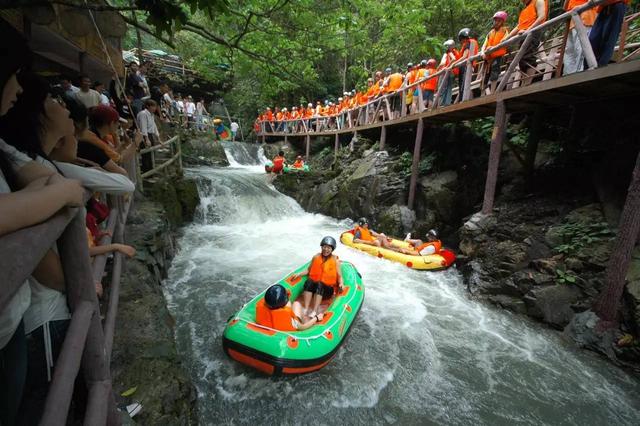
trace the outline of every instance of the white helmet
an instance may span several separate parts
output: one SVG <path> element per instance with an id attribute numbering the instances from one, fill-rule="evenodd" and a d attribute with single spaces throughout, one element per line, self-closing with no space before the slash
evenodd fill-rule
<path id="1" fill-rule="evenodd" d="M 454 47 L 455 45 L 455 41 L 451 39 L 447 40 L 443 43 L 443 45 L 444 47 L 448 49 Z"/>

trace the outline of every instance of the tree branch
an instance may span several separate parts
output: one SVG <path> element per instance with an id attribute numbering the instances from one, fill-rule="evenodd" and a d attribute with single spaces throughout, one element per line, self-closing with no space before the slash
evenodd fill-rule
<path id="1" fill-rule="evenodd" d="M 88 9 L 94 11 L 141 11 L 141 8 L 134 6 L 118 6 L 104 5 L 80 4 L 68 1 L 60 0 L 35 0 L 31 1 L 5 2 L 0 3 L 0 10 L 23 8 L 30 8 L 44 6 L 48 6 L 53 4 L 81 9 Z"/>
<path id="2" fill-rule="evenodd" d="M 122 19 L 128 24 L 134 27 L 138 28 L 142 31 L 154 37 L 167 45 L 172 48 L 175 48 L 175 45 L 172 40 L 165 38 L 158 34 L 148 27 L 144 25 L 134 21 L 130 18 L 121 14 Z"/>

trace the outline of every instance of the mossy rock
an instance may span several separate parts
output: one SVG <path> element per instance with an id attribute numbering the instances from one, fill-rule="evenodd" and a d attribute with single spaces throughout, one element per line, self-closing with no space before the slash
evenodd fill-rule
<path id="1" fill-rule="evenodd" d="M 197 208 L 200 203 L 200 199 L 196 182 L 191 179 L 180 179 L 175 182 L 175 187 L 178 199 L 182 209 L 182 219 L 183 223 L 192 221 Z"/>

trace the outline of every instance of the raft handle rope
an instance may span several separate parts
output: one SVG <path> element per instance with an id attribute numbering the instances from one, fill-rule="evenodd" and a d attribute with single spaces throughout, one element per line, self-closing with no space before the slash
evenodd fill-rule
<path id="1" fill-rule="evenodd" d="M 327 338 L 325 332 L 339 322 L 344 315 L 345 311 L 347 311 L 347 305 L 352 301 L 355 296 L 356 288 L 352 294 L 350 299 L 344 304 L 342 311 L 338 317 L 326 326 L 325 330 L 320 334 L 312 336 L 300 336 L 294 335 L 289 332 L 284 331 L 261 325 L 251 321 L 241 318 L 237 314 L 232 318 L 234 320 L 255 326 L 259 328 L 282 334 L 297 340 L 302 340 L 306 342 L 309 347 L 310 345 L 310 341 L 323 337 Z M 244 307 L 252 303 L 257 299 L 270 287 L 276 283 L 269 286 L 248 302 L 244 304 L 238 312 L 241 312 Z M 357 273 L 357 270 L 353 264 L 349 262 L 345 262 L 353 267 L 353 268 Z M 288 277 L 298 269 L 296 269 L 285 275 Z"/>

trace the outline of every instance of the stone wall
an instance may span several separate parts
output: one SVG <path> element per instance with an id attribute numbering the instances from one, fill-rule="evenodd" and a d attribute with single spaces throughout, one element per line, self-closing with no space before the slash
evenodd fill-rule
<path id="1" fill-rule="evenodd" d="M 136 423 L 143 424 L 183 425 L 196 423 L 195 409 L 196 392 L 177 352 L 174 339 L 174 321 L 167 308 L 161 286 L 162 280 L 166 277 L 175 249 L 175 233 L 178 227 L 191 221 L 199 201 L 195 182 L 183 178 L 171 182 L 161 181 L 145 186 L 146 196 L 137 196 L 129 215 L 125 235 L 126 243 L 134 246 L 137 252 L 134 258 L 126 261 L 122 276 L 112 362 L 114 392 L 118 395 L 127 390 L 136 387 L 135 393 L 128 397 L 119 396 L 119 402 L 126 404 L 138 401 L 142 404 L 142 412 L 133 418 Z"/>

